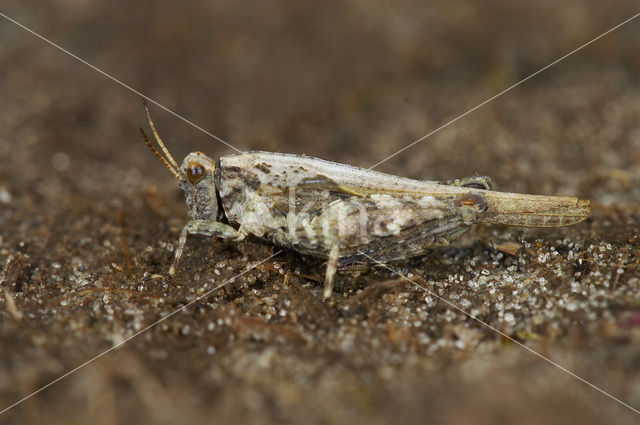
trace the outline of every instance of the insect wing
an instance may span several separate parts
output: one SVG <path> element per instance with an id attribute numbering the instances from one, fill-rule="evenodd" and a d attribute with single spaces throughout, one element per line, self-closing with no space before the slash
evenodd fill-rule
<path id="1" fill-rule="evenodd" d="M 503 192 L 493 192 L 489 191 L 485 193 L 488 203 L 488 208 L 483 218 L 484 222 L 530 227 L 555 227 L 572 225 L 581 222 L 589 216 L 591 209 L 590 202 L 573 197 L 532 195 Z"/>

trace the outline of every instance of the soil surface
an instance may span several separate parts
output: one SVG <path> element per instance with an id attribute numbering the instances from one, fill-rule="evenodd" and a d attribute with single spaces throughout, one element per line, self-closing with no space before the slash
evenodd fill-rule
<path id="1" fill-rule="evenodd" d="M 430 423 L 615 424 L 639 423 L 637 414 L 612 398 L 640 410 L 640 78 L 640 22 L 634 20 L 375 168 L 411 178 L 442 180 L 478 174 L 492 176 L 499 190 L 554 195 L 570 195 L 593 201 L 593 215 L 581 224 L 556 230 L 480 225 L 454 244 L 390 266 L 414 282 L 410 283 L 385 268 L 339 272 L 332 301 L 322 302 L 323 261 L 286 250 L 262 262 L 279 249 L 251 239 L 238 243 L 191 236 L 176 276 L 165 279 L 187 211 L 174 179 L 146 148 L 137 130 L 146 124 L 141 97 L 0 16 L 0 410 L 131 337 L 136 336 L 0 415 L 1 424 L 133 423 L 380 424 Z M 1 11 L 239 149 L 301 153 L 368 168 L 640 11 L 636 1 L 567 1 L 361 1 L 201 2 L 143 1 L 119 4 L 106 1 L 60 0 L 45 3 L 4 0 Z M 177 160 L 198 149 L 216 158 L 234 151 L 158 106 L 151 106 L 157 126 Z"/>

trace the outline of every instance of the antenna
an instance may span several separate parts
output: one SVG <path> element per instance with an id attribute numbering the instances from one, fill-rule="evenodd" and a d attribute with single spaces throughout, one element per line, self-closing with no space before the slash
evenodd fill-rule
<path id="1" fill-rule="evenodd" d="M 178 171 L 179 166 L 166 147 L 159 136 L 152 119 L 146 100 L 143 97 L 143 103 L 149 123 L 155 137 L 157 143 L 165 155 L 163 156 L 160 152 L 154 145 L 141 127 L 139 129 L 142 136 L 145 142 L 154 155 L 158 158 L 171 173 L 178 179 L 180 175 Z"/>
<path id="2" fill-rule="evenodd" d="M 139 128 L 141 134 L 147 145 L 152 152 L 165 166 L 174 176 L 174 177 L 179 178 L 179 174 L 177 170 L 164 158 L 152 143 L 142 128 Z"/>
<path id="3" fill-rule="evenodd" d="M 143 98 L 143 103 L 149 123 L 157 143 L 160 147 L 162 151 L 165 155 L 168 161 L 171 165 L 177 169 L 179 168 L 179 166 L 162 141 L 156 129 L 153 121 L 147 104 L 146 99 Z"/>

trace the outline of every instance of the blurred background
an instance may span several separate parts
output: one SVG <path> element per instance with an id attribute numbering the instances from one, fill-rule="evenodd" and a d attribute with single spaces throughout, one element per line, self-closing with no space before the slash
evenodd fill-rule
<path id="1" fill-rule="evenodd" d="M 139 2 L 121 9 L 108 2 L 66 0 L 28 6 L 23 2 L 4 2 L 3 11 L 101 69 L 242 150 L 259 149 L 306 154 L 368 167 L 631 16 L 634 4 L 572 3 L 498 1 L 480 4 L 465 1 L 376 3 L 372 2 L 279 2 L 267 4 L 212 2 L 194 2 L 187 8 L 174 2 Z M 636 50 L 639 36 L 633 22 L 541 74 L 492 103 L 377 168 L 418 178 L 448 178 L 475 173 L 490 174 L 511 190 L 526 190 L 528 176 L 543 173 L 536 181 L 555 191 L 575 189 L 560 168 L 571 167 L 571 179 L 587 179 L 591 166 L 629 170 L 638 157 L 638 139 L 632 106 L 639 60 Z M 144 123 L 139 97 L 10 23 L 2 24 L 2 85 L 6 120 L 26 119 L 32 132 L 40 125 L 38 155 L 48 160 L 51 154 L 43 149 L 66 151 L 75 167 L 90 158 L 100 158 L 125 172 L 143 167 L 137 155 L 146 149 L 135 129 Z M 178 119 L 154 107 L 161 131 L 177 159 L 196 149 L 217 156 L 233 151 Z"/>
<path id="2" fill-rule="evenodd" d="M 264 150 L 303 154 L 363 167 L 371 166 L 640 11 L 637 1 L 428 1 L 194 1 L 187 4 L 166 0 L 126 2 L 63 0 L 46 2 L 3 0 L 0 11 L 241 150 Z M 4 275 L 0 343 L 0 409 L 158 318 L 157 305 L 168 313 L 185 299 L 163 287 L 139 290 L 146 269 L 160 274 L 172 259 L 170 249 L 157 253 L 159 243 L 174 242 L 187 213 L 173 179 L 146 148 L 137 130 L 147 124 L 139 96 L 0 17 L 0 255 Z M 382 423 L 396 421 L 561 423 L 578 418 L 583 423 L 632 423 L 635 414 L 515 347 L 504 347 L 493 334 L 491 346 L 434 358 L 429 348 L 396 344 L 386 311 L 397 298 L 377 300 L 379 309 L 353 318 L 342 309 L 313 305 L 303 320 L 278 324 L 301 333 L 301 341 L 273 342 L 268 337 L 242 336 L 247 323 L 231 327 L 216 345 L 185 338 L 184 323 L 173 325 L 105 358 L 0 417 L 0 422 L 113 423 L 136 420 L 147 422 L 235 422 Z M 439 180 L 479 174 L 492 176 L 499 190 L 579 196 L 597 205 L 589 229 L 554 231 L 541 238 L 538 247 L 567 237 L 584 247 L 604 241 L 614 245 L 602 266 L 581 271 L 613 275 L 622 268 L 629 291 L 610 302 L 631 315 L 638 307 L 636 269 L 637 206 L 640 195 L 640 91 L 638 85 L 640 21 L 633 21 L 379 166 L 377 170 L 419 179 Z M 588 363 L 589 351 L 609 324 L 585 310 L 583 315 L 567 317 L 565 324 L 585 323 L 584 331 L 557 355 L 566 362 L 580 358 L 582 370 L 604 370 L 596 381 L 640 406 L 640 387 L 628 379 L 638 371 L 637 330 L 615 331 L 610 338 L 624 345 L 624 366 L 607 373 L 607 356 L 617 357 L 604 348 L 595 364 Z M 179 162 L 188 152 L 200 150 L 215 158 L 234 151 L 155 105 L 150 106 L 162 138 Z M 242 271 L 248 260 L 261 260 L 259 243 L 238 251 L 221 244 L 215 259 L 203 241 L 190 245 L 194 255 L 221 261 L 235 253 L 229 276 Z M 352 359 L 346 346 L 368 343 L 379 330 L 389 346 L 380 352 L 373 346 Z M 323 267 L 288 253 L 286 269 L 313 275 Z M 573 331 L 561 326 L 540 333 L 547 349 Z M 62 294 L 85 287 L 108 289 L 83 293 L 83 301 L 68 301 Z M 218 301 L 240 306 L 243 287 Z M 117 288 L 145 293 L 148 298 L 130 302 Z M 186 294 L 197 278 L 189 273 L 177 287 Z M 275 273 L 254 289 L 266 297 Z M 218 321 L 194 318 L 190 329 L 207 326 Z M 260 361 L 270 365 L 259 373 L 246 366 Z M 437 263 L 430 270 L 452 271 L 450 264 Z M 394 278 L 376 275 L 358 285 Z M 118 304 L 110 314 L 103 296 Z M 460 274 L 476 268 L 461 261 Z M 484 255 L 471 239 L 471 254 Z M 626 257 L 613 256 L 627 246 Z"/>

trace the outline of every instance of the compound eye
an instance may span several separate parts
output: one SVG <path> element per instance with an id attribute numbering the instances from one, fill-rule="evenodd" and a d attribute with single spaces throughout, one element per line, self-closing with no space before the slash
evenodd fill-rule
<path id="1" fill-rule="evenodd" d="M 186 168 L 186 173 L 188 181 L 192 184 L 195 184 L 201 180 L 206 174 L 206 170 L 204 166 L 198 162 L 190 162 Z"/>

